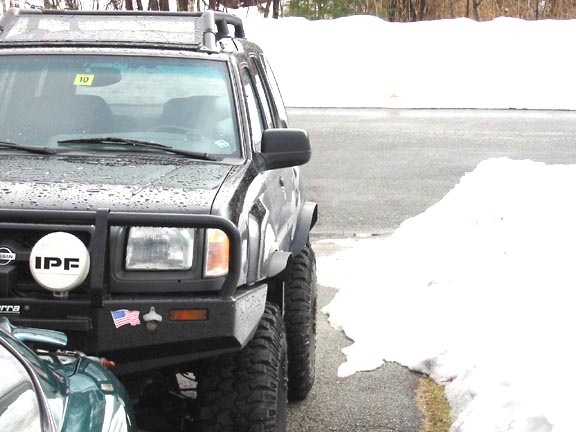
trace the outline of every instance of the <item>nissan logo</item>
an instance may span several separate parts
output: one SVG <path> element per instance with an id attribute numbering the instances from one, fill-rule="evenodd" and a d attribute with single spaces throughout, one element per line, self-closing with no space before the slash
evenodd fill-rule
<path id="1" fill-rule="evenodd" d="M 0 247 L 0 265 L 4 266 L 9 264 L 14 261 L 15 261 L 16 257 L 16 254 L 6 247 Z"/>

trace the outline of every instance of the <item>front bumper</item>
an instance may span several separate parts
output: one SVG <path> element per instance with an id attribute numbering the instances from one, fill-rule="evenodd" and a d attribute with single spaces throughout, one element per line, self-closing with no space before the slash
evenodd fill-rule
<path id="1" fill-rule="evenodd" d="M 89 301 L 50 300 L 52 301 L 10 299 L 10 304 L 19 306 L 19 315 L 12 314 L 8 315 L 12 323 L 19 326 L 36 327 L 64 331 L 69 337 L 68 347 L 113 360 L 116 364 L 115 373 L 124 374 L 184 363 L 240 349 L 250 340 L 264 311 L 268 286 L 263 284 L 246 290 L 238 290 L 233 297 L 223 298 L 219 297 L 131 298 L 105 300 L 102 308 L 92 308 Z M 206 321 L 170 321 L 170 311 L 183 309 L 206 310 Z M 128 323 L 117 328 L 111 313 L 123 309 L 137 313 L 138 322 Z M 163 319 L 151 323 L 143 319 L 152 309 Z"/>

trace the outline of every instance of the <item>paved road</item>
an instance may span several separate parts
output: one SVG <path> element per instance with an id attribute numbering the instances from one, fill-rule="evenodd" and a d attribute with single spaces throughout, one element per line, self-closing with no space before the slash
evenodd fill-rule
<path id="1" fill-rule="evenodd" d="M 321 219 L 315 230 L 314 239 L 390 233 L 404 220 L 420 213 L 442 198 L 466 172 L 473 170 L 481 160 L 493 157 L 527 158 L 548 163 L 576 163 L 576 113 L 568 112 L 437 110 L 345 110 L 291 109 L 289 113 L 292 126 L 308 129 L 312 140 L 314 153 L 312 161 L 303 169 L 309 199 L 319 202 Z M 336 378 L 336 369 L 343 359 L 340 349 L 350 343 L 343 335 L 329 326 L 325 316 L 319 315 L 317 383 L 308 400 L 289 409 L 289 432 L 323 431 L 360 432 L 418 432 L 421 418 L 414 399 L 418 376 L 395 364 L 387 363 L 378 371 L 358 374 L 342 380 Z M 320 302 L 325 305 L 336 293 L 327 287 L 320 287 Z M 315 243 L 317 254 L 329 255 L 334 252 Z"/>
<path id="2" fill-rule="evenodd" d="M 457 182 L 465 172 L 473 170 L 480 161 L 492 157 L 528 158 L 549 163 L 576 163 L 576 112 L 436 110 L 299 110 L 290 110 L 291 126 L 309 130 L 313 146 L 313 160 L 303 168 L 309 197 L 320 204 L 322 218 L 316 232 L 339 236 L 365 232 L 374 233 L 385 233 L 396 228 L 405 219 L 420 213 L 443 197 Z"/>

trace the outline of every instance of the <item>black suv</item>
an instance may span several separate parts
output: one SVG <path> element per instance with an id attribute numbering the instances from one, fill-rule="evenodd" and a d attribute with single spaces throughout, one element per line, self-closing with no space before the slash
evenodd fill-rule
<path id="1" fill-rule="evenodd" d="M 0 294 L 0 313 L 15 324 L 66 331 L 70 348 L 109 359 L 137 405 L 141 428 L 160 420 L 172 429 L 207 431 L 244 431 L 285 430 L 286 401 L 304 399 L 313 385 L 316 311 L 315 259 L 308 236 L 317 219 L 317 205 L 304 199 L 299 167 L 312 156 L 306 132 L 288 128 L 285 110 L 272 71 L 258 46 L 246 40 L 240 18 L 210 11 L 202 13 L 92 12 L 11 9 L 0 22 Z"/>

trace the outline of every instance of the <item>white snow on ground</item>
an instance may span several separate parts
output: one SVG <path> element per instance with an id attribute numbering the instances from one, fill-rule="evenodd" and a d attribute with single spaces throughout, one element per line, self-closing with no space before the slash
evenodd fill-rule
<path id="1" fill-rule="evenodd" d="M 445 385 L 455 422 L 451 430 L 473 432 L 504 431 L 525 432 L 576 431 L 576 421 L 572 405 L 576 376 L 570 372 L 576 358 L 572 342 L 576 321 L 573 302 L 576 283 L 576 200 L 572 190 L 576 180 L 575 166 L 551 166 L 541 163 L 500 158 L 484 161 L 439 202 L 420 215 L 407 220 L 389 238 L 337 241 L 345 249 L 331 257 L 319 258 L 318 267 L 319 284 L 341 289 L 326 309 L 333 325 L 344 330 L 355 343 L 344 350 L 348 360 L 339 369 L 340 377 L 377 367 L 384 360 L 395 361 L 427 374 Z"/>

